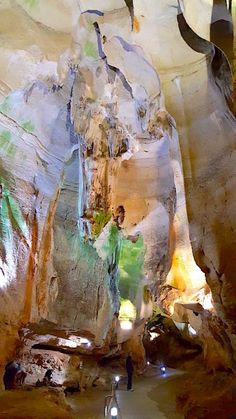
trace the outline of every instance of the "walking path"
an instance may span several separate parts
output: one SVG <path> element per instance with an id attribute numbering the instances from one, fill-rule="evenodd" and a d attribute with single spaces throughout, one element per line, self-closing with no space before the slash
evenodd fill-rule
<path id="1" fill-rule="evenodd" d="M 178 381 L 182 373 L 175 370 L 168 369 L 164 376 L 160 376 L 158 368 L 149 367 L 144 375 L 134 379 L 134 392 L 127 392 L 124 385 L 119 386 L 122 387 L 117 390 L 117 398 L 122 417 L 122 419 L 183 419 L 183 415 L 176 413 L 176 393 L 178 386 Z M 103 414 L 104 398 L 109 392 L 94 388 L 75 396 L 68 397 L 67 401 L 73 408 L 75 415 L 81 419 L 103 419 Z"/>

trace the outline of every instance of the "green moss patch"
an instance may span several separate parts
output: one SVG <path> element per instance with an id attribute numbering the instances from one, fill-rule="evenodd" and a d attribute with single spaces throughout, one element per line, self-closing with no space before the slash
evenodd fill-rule
<path id="1" fill-rule="evenodd" d="M 102 230 L 109 221 L 110 221 L 111 217 L 111 212 L 105 213 L 107 212 L 101 211 L 94 211 L 93 216 L 92 235 L 95 238 L 99 236 Z"/>
<path id="2" fill-rule="evenodd" d="M 83 48 L 84 54 L 84 55 L 89 57 L 96 58 L 98 57 L 97 46 L 96 48 L 95 44 L 90 41 L 86 41 L 86 43 L 85 43 Z"/>
<path id="3" fill-rule="evenodd" d="M 32 122 L 30 121 L 31 120 L 27 121 L 21 124 L 22 128 L 23 128 L 27 131 L 31 133 L 35 131 L 35 128 Z"/>
<path id="4" fill-rule="evenodd" d="M 143 237 L 140 236 L 136 243 L 131 242 L 131 241 L 124 238 L 122 240 L 118 266 L 119 268 L 119 289 L 121 298 L 130 300 L 134 302 L 136 297 L 140 282 L 143 277 L 144 253 L 144 244 Z"/>
<path id="5" fill-rule="evenodd" d="M 1 149 L 7 154 L 11 157 L 14 157 L 16 153 L 17 149 L 17 147 L 12 141 L 11 143 L 12 137 L 10 131 L 4 130 L 0 132 L 0 149 Z"/>
<path id="6" fill-rule="evenodd" d="M 23 4 L 28 7 L 31 8 L 36 7 L 38 4 L 38 0 L 23 0 Z"/>
<path id="7" fill-rule="evenodd" d="M 0 112 L 5 113 L 3 114 L 8 114 L 6 113 L 10 112 L 11 108 L 10 97 L 6 97 L 6 98 L 2 103 L 1 105 L 0 103 Z"/>

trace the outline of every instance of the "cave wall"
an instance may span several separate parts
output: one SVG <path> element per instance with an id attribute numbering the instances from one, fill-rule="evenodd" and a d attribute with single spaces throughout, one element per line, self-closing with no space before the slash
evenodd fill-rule
<path id="1" fill-rule="evenodd" d="M 213 304 L 210 309 L 222 322 L 233 345 L 235 327 L 234 278 L 235 253 L 234 244 L 234 177 L 235 119 L 229 108 L 231 95 L 230 76 L 232 20 L 225 6 L 202 0 L 198 5 L 199 20 L 194 19 L 196 12 L 187 0 L 160 1 L 157 8 L 154 1 L 134 1 L 131 13 L 123 1 L 96 2 L 74 1 L 19 1 L 1 1 L 0 20 L 2 30 L 0 66 L 0 143 L 1 210 L 0 323 L 3 337 L 1 363 L 9 356 L 8 345 L 13 351 L 18 338 L 18 329 L 25 325 L 45 321 L 45 333 L 49 324 L 66 335 L 70 333 L 88 333 L 97 347 L 113 342 L 129 340 L 133 335 L 138 342 L 140 334 L 139 322 L 150 316 L 154 301 L 167 313 L 173 315 L 175 302 L 198 302 L 204 306 L 212 292 Z M 121 315 L 133 325 L 132 331 L 123 333 L 116 319 L 123 299 L 129 309 Z M 211 26 L 220 20 L 226 22 L 225 43 L 219 44 Z M 132 275 L 135 262 L 130 255 L 140 258 L 136 276 Z M 152 296 L 147 300 L 145 294 L 148 289 Z M 137 252 L 137 239 L 141 250 Z"/>

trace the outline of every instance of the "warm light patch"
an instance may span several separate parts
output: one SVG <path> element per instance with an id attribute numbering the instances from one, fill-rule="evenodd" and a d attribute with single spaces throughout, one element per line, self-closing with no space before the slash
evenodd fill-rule
<path id="1" fill-rule="evenodd" d="M 186 269 L 184 261 L 182 256 L 176 252 L 175 252 L 172 259 L 172 264 L 170 272 L 168 273 L 167 280 L 169 284 L 178 289 L 184 292 L 186 289 L 186 281 L 188 277 L 188 273 Z"/>
<path id="2" fill-rule="evenodd" d="M 205 284 L 205 275 L 196 264 L 193 258 L 191 251 L 187 249 L 186 251 L 183 249 L 176 249 L 173 255 L 171 269 L 168 274 L 167 279 L 167 283 L 173 287 L 183 292 L 187 290 L 194 289 L 198 289 L 202 288 Z"/>
<path id="3" fill-rule="evenodd" d="M 121 298 L 121 304 L 119 313 L 119 317 L 121 329 L 126 330 L 131 330 L 133 326 L 133 322 L 136 318 L 136 309 L 135 307 L 130 300 L 123 300 Z"/>
<path id="4" fill-rule="evenodd" d="M 212 293 L 210 292 L 207 294 L 206 294 L 200 302 L 204 309 L 208 310 L 212 310 L 214 308 L 212 302 Z"/>
<path id="5" fill-rule="evenodd" d="M 136 316 L 136 310 L 134 304 L 129 300 L 121 299 L 121 304 L 119 314 L 119 318 L 121 321 L 124 320 L 135 320 Z"/>
<path id="6" fill-rule="evenodd" d="M 139 32 L 140 30 L 140 23 L 137 17 L 135 16 L 134 15 L 133 24 L 133 28 L 134 32 Z"/>
<path id="7" fill-rule="evenodd" d="M 169 312 L 171 316 L 174 314 L 174 306 L 172 303 L 170 306 L 169 304 L 168 310 L 169 308 Z"/>

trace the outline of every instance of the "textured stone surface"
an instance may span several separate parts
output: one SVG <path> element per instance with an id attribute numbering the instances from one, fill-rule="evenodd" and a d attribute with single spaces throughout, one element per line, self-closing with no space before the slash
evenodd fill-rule
<path id="1" fill-rule="evenodd" d="M 63 393 L 54 389 L 49 390 L 47 389 L 30 389 L 30 391 L 24 390 L 1 392 L 0 397 L 1 402 L 0 413 L 2 417 L 17 418 L 38 418 L 40 417 L 71 419 L 75 417 L 71 408 L 66 403 Z"/>
<path id="2" fill-rule="evenodd" d="M 202 319 L 201 334 L 207 361 L 208 345 L 215 348 L 215 341 L 222 361 L 208 365 L 213 369 L 223 365 L 232 368 L 235 325 L 235 201 L 233 192 L 235 179 L 235 119 L 228 106 L 232 106 L 230 71 L 228 60 L 232 61 L 232 22 L 224 2 L 200 1 L 192 6 L 190 0 L 160 0 L 157 8 L 155 0 L 134 0 L 132 10 L 122 1 L 19 0 L 0 2 L 1 49 L 0 60 L 0 193 L 1 207 L 0 258 L 0 328 L 2 332 L 0 363 L 9 357 L 18 340 L 18 330 L 25 325 L 34 330 L 40 319 L 52 331 L 62 338 L 69 333 L 77 337 L 82 331 L 91 336 L 95 350 L 120 351 L 119 344 L 127 341 L 127 347 L 136 348 L 141 341 L 139 328 L 151 314 L 153 304 L 159 304 L 166 314 L 173 315 L 175 303 L 200 303 L 206 311 Z M 132 331 L 124 331 L 118 324 L 120 304 L 120 322 L 127 321 L 133 325 Z M 218 40 L 215 29 L 220 20 L 222 37 Z M 225 338 L 223 344 L 217 337 L 225 327 Z M 136 362 L 143 363 L 144 353 L 141 349 Z"/>

